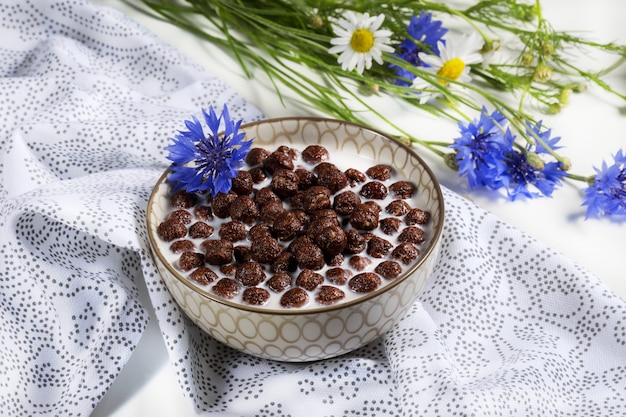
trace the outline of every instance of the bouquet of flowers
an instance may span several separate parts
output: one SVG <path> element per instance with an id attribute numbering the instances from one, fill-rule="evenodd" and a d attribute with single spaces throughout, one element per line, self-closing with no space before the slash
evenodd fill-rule
<path id="1" fill-rule="evenodd" d="M 616 216 L 626 219 L 626 151 L 617 150 L 611 163 L 603 162 L 592 176 L 572 173 L 569 160 L 560 153 L 560 138 L 532 114 L 536 112 L 557 113 L 566 105 L 570 94 L 583 91 L 590 82 L 621 98 L 626 99 L 603 80 L 605 75 L 623 63 L 626 56 L 626 46 L 593 42 L 567 33 L 554 31 L 543 16 L 540 1 L 506 0 L 483 0 L 454 6 L 446 1 L 404 0 L 381 1 L 297 0 L 142 0 L 147 13 L 152 13 L 230 51 L 249 77 L 260 68 L 276 86 L 277 95 L 286 86 L 312 108 L 333 117 L 356 122 L 384 131 L 398 140 L 423 147 L 442 157 L 448 166 L 467 178 L 470 188 L 484 187 L 501 193 L 511 199 L 550 196 L 564 180 L 582 182 L 587 217 Z M 374 104 L 374 98 L 381 95 L 391 97 L 414 109 L 446 119 L 458 124 L 458 136 L 446 142 L 421 138 L 396 123 L 391 116 Z M 615 56 L 613 65 L 593 71 L 584 70 L 572 63 L 571 52 L 583 54 L 590 49 Z"/>

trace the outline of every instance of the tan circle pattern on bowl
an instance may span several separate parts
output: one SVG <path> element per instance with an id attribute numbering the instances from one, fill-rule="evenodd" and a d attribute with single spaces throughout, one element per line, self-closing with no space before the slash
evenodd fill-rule
<path id="1" fill-rule="evenodd" d="M 431 212 L 431 224 L 429 240 L 415 266 L 402 276 L 371 294 L 365 295 L 357 300 L 336 305 L 305 310 L 270 310 L 246 306 L 222 299 L 201 289 L 183 277 L 158 253 L 156 227 L 169 209 L 167 175 L 167 170 L 155 186 L 147 210 L 149 234 L 156 263 L 163 280 L 176 302 L 199 327 L 216 339 L 234 348 L 252 355 L 275 360 L 299 362 L 329 358 L 349 352 L 366 344 L 388 331 L 397 320 L 404 315 L 420 294 L 436 262 L 443 222 L 443 202 L 440 188 L 429 169 L 413 151 L 372 130 L 353 124 L 335 120 L 315 118 L 283 118 L 252 123 L 242 127 L 248 138 L 254 138 L 255 146 L 273 148 L 280 144 L 321 144 L 328 148 L 351 152 L 378 162 L 393 165 L 403 176 L 417 184 L 418 206 Z"/>

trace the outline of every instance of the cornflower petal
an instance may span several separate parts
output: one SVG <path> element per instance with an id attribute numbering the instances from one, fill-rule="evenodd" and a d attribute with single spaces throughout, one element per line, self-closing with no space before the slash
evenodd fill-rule
<path id="1" fill-rule="evenodd" d="M 613 157 L 613 164 L 610 165 L 603 161 L 601 168 L 594 168 L 596 174 L 594 177 L 593 183 L 583 190 L 584 196 L 582 205 L 587 207 L 586 214 L 586 218 L 592 217 L 597 218 L 608 215 L 626 216 L 626 154 L 620 149 Z"/>
<path id="2" fill-rule="evenodd" d="M 418 17 L 412 16 L 407 27 L 407 39 L 403 40 L 397 49 L 395 55 L 407 62 L 408 65 L 416 66 L 426 66 L 426 64 L 419 59 L 419 52 L 421 52 L 438 55 L 439 51 L 438 44 L 446 33 L 448 29 L 442 27 L 442 22 L 437 20 L 432 20 L 432 13 L 427 13 L 423 11 Z M 398 77 L 396 80 L 396 85 L 410 86 L 413 79 L 415 79 L 416 75 L 402 66 L 390 64 Z"/>
<path id="3" fill-rule="evenodd" d="M 172 139 L 172 144 L 166 147 L 169 152 L 168 159 L 172 161 L 170 180 L 175 184 L 175 188 L 183 188 L 188 192 L 210 191 L 214 197 L 218 192 L 228 192 L 232 186 L 232 179 L 237 175 L 237 171 L 243 164 L 246 156 L 252 144 L 252 140 L 244 141 L 245 133 L 239 131 L 242 120 L 236 121 L 231 120 L 227 107 L 225 104 L 219 117 L 211 105 L 208 111 L 202 109 L 203 116 L 209 131 L 207 136 L 198 119 L 194 116 L 184 123 L 188 131 L 180 131 L 176 137 Z"/>
<path id="4" fill-rule="evenodd" d="M 508 129 L 504 129 L 506 118 L 496 109 L 490 115 L 484 106 L 480 118 L 469 123 L 458 123 L 461 136 L 449 146 L 456 151 L 456 159 L 459 175 L 467 177 L 470 187 L 486 186 L 492 188 L 496 187 L 498 177 L 505 169 L 502 156 L 505 152 L 511 152 L 514 138 Z"/>

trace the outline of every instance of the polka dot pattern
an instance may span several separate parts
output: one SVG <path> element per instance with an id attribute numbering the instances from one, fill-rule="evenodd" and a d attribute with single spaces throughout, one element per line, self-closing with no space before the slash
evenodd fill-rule
<path id="1" fill-rule="evenodd" d="M 150 255 L 144 217 L 150 189 L 166 167 L 163 148 L 184 119 L 204 106 L 228 104 L 234 116 L 250 122 L 263 116 L 227 86 L 117 12 L 78 0 L 5 0 L 0 3 L 0 113 L 0 229 L 0 408 L 5 416 L 43 415 L 88 416 L 128 360 L 146 325 L 149 307 L 140 302 L 136 283 L 144 280 L 182 390 L 201 415 L 238 416 L 299 416 L 305 409 L 332 416 L 547 416 L 622 416 L 626 407 L 626 305 L 597 280 L 564 257 L 445 189 L 446 219 L 439 261 L 420 299 L 388 333 L 341 357 L 308 363 L 287 363 L 254 357 L 225 346 L 197 326 L 180 310 L 165 286 Z M 200 305 L 197 312 L 214 321 L 218 319 Z M 348 323 L 356 328 L 365 317 L 355 317 Z M 311 335 L 325 332 L 321 325 Z"/>

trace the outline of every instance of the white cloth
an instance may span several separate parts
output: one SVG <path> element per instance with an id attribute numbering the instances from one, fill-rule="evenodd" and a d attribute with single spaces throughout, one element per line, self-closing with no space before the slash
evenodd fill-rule
<path id="1" fill-rule="evenodd" d="M 181 388 L 200 414 L 227 416 L 309 415 L 312 409 L 319 416 L 439 416 L 443 415 L 622 416 L 626 409 L 626 304 L 595 278 L 564 257 L 446 189 L 447 220 L 439 264 L 421 300 L 389 334 L 346 356 L 308 364 L 283 364 L 240 354 L 211 339 L 182 315 L 162 283 L 149 254 L 143 214 L 151 187 L 167 165 L 164 148 L 186 119 L 203 107 L 228 105 L 232 116 L 250 121 L 263 116 L 219 80 L 121 14 L 77 0 L 4 0 L 0 5 L 0 174 L 0 408 L 5 416 L 43 415 L 88 416 L 129 358 L 147 323 L 149 306 L 140 304 L 136 283 L 144 279 Z"/>

